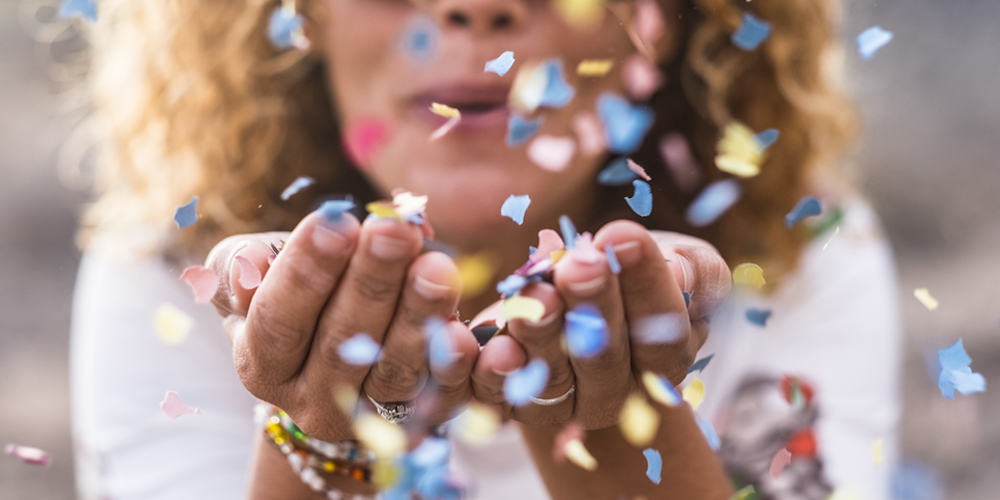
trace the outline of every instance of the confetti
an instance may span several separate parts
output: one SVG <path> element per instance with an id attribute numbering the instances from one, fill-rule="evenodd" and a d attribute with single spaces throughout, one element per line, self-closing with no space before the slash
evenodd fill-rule
<path id="1" fill-rule="evenodd" d="M 575 90 L 565 80 L 563 68 L 563 61 L 558 58 L 551 58 L 543 62 L 538 70 L 546 72 L 546 84 L 539 105 L 554 108 L 559 108 L 563 107 L 571 101 L 575 94 Z"/>
<path id="2" fill-rule="evenodd" d="M 58 16 L 63 19 L 68 19 L 75 16 L 79 16 L 83 19 L 92 23 L 96 22 L 97 18 L 97 9 L 96 0 L 64 0 L 59 9 Z"/>
<path id="3" fill-rule="evenodd" d="M 563 240 L 558 233 L 550 229 L 542 229 L 538 234 L 539 244 L 537 250 L 539 256 L 544 258 L 550 255 L 552 253 L 564 249 L 564 244 Z M 572 229 L 575 235 L 575 228 Z M 562 224 L 562 220 L 560 218 L 560 224 Z M 571 220 L 569 223 L 572 226 Z"/>
<path id="4" fill-rule="evenodd" d="M 732 121 L 725 127 L 722 138 L 717 145 L 718 154 L 715 159 L 716 166 L 722 171 L 744 178 L 752 177 L 759 174 L 761 165 L 764 159 L 763 148 L 751 129 L 742 123 Z"/>
<path id="5" fill-rule="evenodd" d="M 626 158 L 616 158 L 605 167 L 598 175 L 598 183 L 607 186 L 621 186 L 629 184 L 639 176 L 629 167 Z"/>
<path id="6" fill-rule="evenodd" d="M 512 297 L 528 284 L 528 280 L 523 276 L 514 274 L 507 277 L 497 285 L 497 291 L 507 297 Z"/>
<path id="7" fill-rule="evenodd" d="M 439 34 L 436 23 L 427 15 L 414 15 L 404 28 L 399 42 L 403 52 L 413 64 L 422 65 L 428 63 L 436 56 Z"/>
<path id="8" fill-rule="evenodd" d="M 447 329 L 447 326 L 444 320 L 436 316 L 432 316 L 425 322 L 424 331 L 428 341 L 428 358 L 431 366 L 439 370 L 448 369 L 461 354 L 456 352 L 453 340 Z"/>
<path id="9" fill-rule="evenodd" d="M 662 313 L 639 318 L 635 323 L 635 327 L 630 329 L 630 334 L 635 342 L 642 344 L 665 344 L 674 343 L 685 338 L 689 332 L 689 322 L 687 314 L 667 313 Z"/>
<path id="10" fill-rule="evenodd" d="M 954 399 L 954 394 L 956 390 L 966 395 L 985 391 L 985 379 L 981 374 L 972 372 L 970 367 L 971 359 L 965 351 L 961 338 L 953 346 L 938 351 L 938 359 L 941 367 L 941 371 L 937 381 L 943 396 L 949 399 Z"/>
<path id="11" fill-rule="evenodd" d="M 571 26 L 578 28 L 587 28 L 594 25 L 603 18 L 604 8 L 604 3 L 600 0 L 557 0 L 555 4 L 557 11 L 566 22 Z"/>
<path id="12" fill-rule="evenodd" d="M 173 391 L 166 391 L 165 398 L 160 404 L 161 410 L 170 418 L 175 420 L 181 416 L 191 414 L 201 414 L 201 411 L 197 408 L 191 408 L 184 404 L 179 398 L 177 392 Z"/>
<path id="13" fill-rule="evenodd" d="M 872 451 L 873 463 L 876 468 L 880 467 L 883 462 L 883 441 L 880 437 L 872 446 Z"/>
<path id="14" fill-rule="evenodd" d="M 19 459 L 23 462 L 32 465 L 48 466 L 51 462 L 51 458 L 49 454 L 41 449 L 8 443 L 4 448 L 5 453 Z"/>
<path id="15" fill-rule="evenodd" d="M 637 447 L 645 447 L 651 443 L 656 434 L 660 421 L 660 417 L 656 410 L 647 403 L 643 397 L 633 393 L 627 399 L 622 409 L 618 425 L 627 441 Z"/>
<path id="16" fill-rule="evenodd" d="M 626 89 L 631 97 L 639 101 L 647 101 L 663 84 L 664 78 L 661 72 L 645 56 L 638 54 L 634 54 L 626 60 L 622 72 L 622 76 Z"/>
<path id="17" fill-rule="evenodd" d="M 752 263 L 743 263 L 734 268 L 733 273 L 733 278 L 734 282 L 737 286 L 744 285 L 750 285 L 760 289 L 767 283 L 764 278 L 762 269 L 757 265 Z"/>
<path id="18" fill-rule="evenodd" d="M 512 66 L 515 61 L 514 54 L 512 51 L 505 51 L 498 58 L 488 61 L 485 65 L 484 72 L 491 72 L 501 76 L 505 76 Z"/>
<path id="19" fill-rule="evenodd" d="M 575 439 L 566 443 L 565 448 L 565 455 L 571 462 L 586 470 L 591 471 L 596 470 L 597 466 L 597 461 L 588 451 L 581 440 Z"/>
<path id="20" fill-rule="evenodd" d="M 937 309 L 939 305 L 938 300 L 931 296 L 930 291 L 926 288 L 919 288 L 915 289 L 913 294 L 915 298 L 923 304 L 928 310 L 933 311 Z"/>
<path id="21" fill-rule="evenodd" d="M 532 141 L 528 148 L 527 154 L 530 159 L 540 167 L 548 171 L 557 172 L 564 170 L 568 165 L 574 154 L 576 148 L 575 141 L 570 137 L 559 137 L 547 135 L 540 135 Z"/>
<path id="22" fill-rule="evenodd" d="M 361 415 L 355 422 L 355 433 L 367 449 L 375 453 L 378 458 L 390 459 L 404 453 L 406 445 L 406 437 L 403 427 L 392 423 L 372 413 Z"/>
<path id="23" fill-rule="evenodd" d="M 174 220 L 179 229 L 184 229 L 196 223 L 198 218 L 196 211 L 199 199 L 199 196 L 193 196 L 192 200 L 186 204 L 178 207 L 175 212 Z"/>
<path id="24" fill-rule="evenodd" d="M 595 77 L 605 76 L 611 69 L 614 63 L 612 59 L 586 59 L 588 60 L 583 60 L 577 65 L 576 72 L 578 76 Z"/>
<path id="25" fill-rule="evenodd" d="M 770 466 L 770 474 L 772 478 L 777 478 L 783 469 L 790 464 L 792 455 L 786 448 L 782 448 L 773 456 Z"/>
<path id="26" fill-rule="evenodd" d="M 627 167 L 639 177 L 646 181 L 652 181 L 651 177 L 647 173 L 644 168 L 630 158 L 627 158 L 626 161 Z"/>
<path id="27" fill-rule="evenodd" d="M 316 212 L 328 222 L 334 222 L 339 221 L 343 214 L 355 208 L 356 206 L 353 200 L 328 200 L 323 203 Z"/>
<path id="28" fill-rule="evenodd" d="M 218 278 L 214 271 L 206 268 L 200 265 L 194 265 L 184 269 L 180 278 L 181 281 L 188 284 L 192 289 L 195 295 L 195 304 L 205 304 L 210 302 L 218 290 L 219 284 Z"/>
<path id="29" fill-rule="evenodd" d="M 278 49 L 283 50 L 294 48 L 304 49 L 308 48 L 309 44 L 308 39 L 305 37 L 303 29 L 303 18 L 297 14 L 294 7 L 294 3 L 286 2 L 286 5 L 276 7 L 269 18 L 268 31 L 268 37 L 274 47 Z"/>
<path id="30" fill-rule="evenodd" d="M 606 141 L 604 132 L 601 124 L 596 115 L 590 112 L 580 112 L 574 116 L 573 123 L 573 130 L 577 137 L 578 143 L 582 154 L 589 157 L 595 156 L 603 152 L 606 148 Z"/>
<path id="31" fill-rule="evenodd" d="M 486 289 L 496 272 L 496 265 L 495 260 L 489 254 L 483 253 L 477 253 L 470 256 L 461 256 L 456 261 L 462 284 L 462 296 L 474 297 L 478 295 Z"/>
<path id="32" fill-rule="evenodd" d="M 703 381 L 697 377 L 693 377 L 690 383 L 682 390 L 682 396 L 684 401 L 691 405 L 693 411 L 697 409 L 703 401 L 705 396 L 705 387 Z"/>
<path id="33" fill-rule="evenodd" d="M 685 302 L 685 304 L 686 308 L 690 308 L 691 302 L 691 297 L 690 293 L 686 291 L 682 291 L 682 296 Z"/>
<path id="34" fill-rule="evenodd" d="M 539 131 L 545 118 L 541 117 L 536 119 L 530 120 L 516 114 L 512 114 L 508 120 L 508 126 L 505 140 L 507 147 L 515 147 L 525 143 Z"/>
<path id="35" fill-rule="evenodd" d="M 531 398 L 536 397 L 544 390 L 549 378 L 549 367 L 543 359 L 538 358 L 533 360 L 525 366 L 508 374 L 503 385 L 504 396 L 509 403 L 515 406 L 522 406 L 530 402 Z"/>
<path id="36" fill-rule="evenodd" d="M 754 138 L 757 142 L 759 146 L 759 150 L 762 152 L 774 144 L 778 139 L 780 134 L 777 129 L 767 129 L 754 136 Z"/>
<path id="37" fill-rule="evenodd" d="M 659 146 L 661 155 L 677 185 L 682 191 L 688 192 L 694 189 L 701 181 L 701 173 L 692 156 L 687 140 L 682 134 L 675 132 L 667 133 L 660 141 Z"/>
<path id="38" fill-rule="evenodd" d="M 260 285 L 262 278 L 260 271 L 254 263 L 245 257 L 240 255 L 235 255 L 234 260 L 238 265 L 240 274 L 238 282 L 241 287 L 247 290 L 251 290 L 255 289 Z"/>
<path id="39" fill-rule="evenodd" d="M 647 461 L 647 467 L 646 476 L 655 484 L 660 484 L 662 471 L 662 457 L 660 452 L 652 448 L 648 448 L 643 451 L 643 454 Z"/>
<path id="40" fill-rule="evenodd" d="M 504 202 L 501 208 L 501 215 L 509 218 L 521 226 L 524 220 L 524 215 L 531 202 L 529 195 L 519 195 L 521 196 L 510 195 Z"/>
<path id="41" fill-rule="evenodd" d="M 463 442 L 474 444 L 486 444 L 499 429 L 501 424 L 499 415 L 488 406 L 473 402 L 449 424 L 449 431 Z"/>
<path id="42" fill-rule="evenodd" d="M 771 31 L 771 24 L 760 19 L 747 11 L 743 16 L 741 25 L 737 31 L 732 35 L 731 39 L 734 45 L 745 51 L 750 51 L 754 50 L 767 39 Z"/>
<path id="43" fill-rule="evenodd" d="M 436 115 L 448 118 L 448 120 L 432 133 L 429 140 L 437 140 L 445 135 L 458 124 L 461 119 L 461 114 L 458 109 L 442 104 L 434 102 L 431 106 L 431 111 Z"/>
<path id="44" fill-rule="evenodd" d="M 795 226 L 798 222 L 807 217 L 820 215 L 822 212 L 822 206 L 818 198 L 811 196 L 807 196 L 799 200 L 795 206 L 785 217 L 785 226 L 790 229 Z"/>
<path id="45" fill-rule="evenodd" d="M 458 109 L 439 103 L 435 102 L 431 104 L 430 110 L 435 114 L 442 117 L 449 118 L 459 117 L 462 115 Z"/>
<path id="46" fill-rule="evenodd" d="M 880 49 L 891 41 L 895 37 L 893 33 L 883 29 L 879 26 L 874 26 L 867 29 L 859 35 L 856 39 L 860 56 L 865 60 L 869 59 Z"/>
<path id="47" fill-rule="evenodd" d="M 337 348 L 340 358 L 346 363 L 357 366 L 368 366 L 373 364 L 379 360 L 381 356 L 381 346 L 377 343 L 368 335 L 364 333 L 358 333 L 340 343 Z"/>
<path id="48" fill-rule="evenodd" d="M 716 165 L 719 170 L 742 178 L 748 178 L 756 176 L 760 173 L 760 169 L 759 165 L 747 161 L 739 157 L 732 155 L 720 155 L 715 158 Z"/>
<path id="49" fill-rule="evenodd" d="M 296 179 L 282 192 L 280 196 L 283 201 L 287 201 L 292 196 L 296 194 L 303 189 L 317 182 L 311 177 L 305 176 L 301 176 Z"/>
<path id="50" fill-rule="evenodd" d="M 605 245 L 605 253 L 608 263 L 610 270 L 616 275 L 620 274 L 621 270 L 621 266 L 617 258 L 616 252 L 611 244 Z"/>
<path id="51" fill-rule="evenodd" d="M 567 347 L 570 354 L 576 358 L 585 359 L 591 358 L 601 353 L 607 346 L 609 340 L 608 325 L 598 309 L 594 306 L 589 304 L 581 304 L 565 314 L 565 332 Z"/>
<path id="52" fill-rule="evenodd" d="M 734 204 L 738 201 L 741 195 L 741 187 L 734 179 L 726 179 L 712 184 L 705 188 L 688 208 L 686 214 L 686 221 L 694 227 L 701 227 L 711 224 Z"/>
<path id="53" fill-rule="evenodd" d="M 169 303 L 164 303 L 155 310 L 153 317 L 153 324 L 154 330 L 162 342 L 167 345 L 179 345 L 185 341 L 194 325 L 194 320 L 185 313 L 175 306 Z"/>
<path id="54" fill-rule="evenodd" d="M 826 250 L 826 249 L 830 244 L 833 240 L 839 233 L 840 226 L 838 225 L 827 241 L 822 248 L 822 250 Z"/>
<path id="55" fill-rule="evenodd" d="M 734 493 L 730 500 L 749 500 L 752 498 L 756 498 L 756 493 L 755 489 L 753 485 L 749 485 Z"/>
<path id="56" fill-rule="evenodd" d="M 745 317 L 748 322 L 760 327 L 765 327 L 768 320 L 773 313 L 770 309 L 749 308 L 745 312 Z"/>
<path id="57" fill-rule="evenodd" d="M 545 308 L 544 304 L 539 300 L 534 298 L 521 296 L 512 296 L 504 300 L 502 308 L 504 317 L 506 321 L 512 321 L 518 319 L 537 322 L 544 316 Z"/>
<path id="58" fill-rule="evenodd" d="M 653 123 L 654 117 L 650 110 L 641 106 L 633 106 L 621 96 L 606 92 L 600 95 L 597 102 L 597 110 L 604 127 L 608 147 L 612 152 L 627 154 L 638 149 L 645 135 Z"/>
<path id="59" fill-rule="evenodd" d="M 559 220 L 562 237 L 567 251 L 570 251 L 574 249 L 576 245 L 577 233 L 575 226 L 570 218 L 566 215 L 562 215 Z"/>
<path id="60" fill-rule="evenodd" d="M 696 417 L 696 421 L 711 449 L 717 451 L 721 444 L 719 437 L 711 423 L 700 417 Z"/>
<path id="61" fill-rule="evenodd" d="M 364 168 L 373 160 L 379 149 L 386 141 L 390 133 L 388 126 L 382 120 L 375 118 L 364 118 L 348 125 L 344 134 L 344 140 L 348 155 L 355 165 Z"/>
<path id="62" fill-rule="evenodd" d="M 710 362 L 714 356 L 714 353 L 703 358 L 699 359 L 694 363 L 690 367 L 687 372 L 688 374 L 692 373 L 696 371 L 700 373 L 705 369 Z"/>
<path id="63" fill-rule="evenodd" d="M 643 373 L 642 380 L 645 388 L 650 397 L 659 402 L 669 407 L 678 407 L 683 400 L 682 394 L 678 393 L 671 383 L 665 378 L 654 373 L 648 371 Z"/>
<path id="64" fill-rule="evenodd" d="M 578 440 L 582 441 L 585 435 L 584 427 L 577 422 L 570 422 L 558 432 L 554 439 L 554 443 L 552 453 L 553 458 L 556 463 L 561 463 L 565 461 L 566 457 L 566 444 L 574 440 Z"/>
<path id="65" fill-rule="evenodd" d="M 649 46 L 654 46 L 661 39 L 665 32 L 666 28 L 664 22 L 664 15 L 655 0 L 641 0 L 635 4 L 635 14 L 633 20 L 633 27 L 636 34 L 643 44 Z"/>
<path id="66" fill-rule="evenodd" d="M 626 202 L 635 213 L 642 217 L 646 217 L 650 215 L 652 210 L 652 197 L 650 185 L 641 180 L 637 179 L 633 181 L 634 191 L 633 196 L 625 198 Z"/>

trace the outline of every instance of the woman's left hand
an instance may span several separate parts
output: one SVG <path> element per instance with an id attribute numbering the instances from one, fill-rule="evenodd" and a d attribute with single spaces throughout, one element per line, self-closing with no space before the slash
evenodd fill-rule
<path id="1" fill-rule="evenodd" d="M 493 337 L 482 350 L 473 373 L 474 394 L 483 403 L 501 405 L 508 417 L 530 426 L 560 426 L 574 420 L 590 430 L 615 426 L 627 396 L 640 387 L 643 372 L 650 371 L 667 377 L 675 385 L 681 382 L 708 334 L 708 317 L 727 297 L 732 283 L 729 268 L 713 246 L 699 239 L 674 233 L 651 232 L 631 221 L 615 221 L 603 227 L 594 237 L 594 249 L 569 251 L 556 266 L 553 284 L 543 282 L 529 285 L 520 294 L 538 299 L 546 306 L 545 314 L 539 322 L 515 320 L 508 323 L 510 335 Z M 597 355 L 584 359 L 568 355 L 562 340 L 565 313 L 586 302 L 596 307 L 607 322 L 609 338 L 606 347 Z M 549 383 L 538 398 L 553 399 L 567 393 L 575 384 L 576 390 L 564 401 L 547 407 L 532 403 L 515 408 L 506 401 L 503 394 L 504 375 L 538 357 L 546 361 L 550 369 Z M 603 248 L 612 245 L 622 270 L 617 276 L 610 269 Z M 683 292 L 690 293 L 690 308 L 686 304 Z"/>

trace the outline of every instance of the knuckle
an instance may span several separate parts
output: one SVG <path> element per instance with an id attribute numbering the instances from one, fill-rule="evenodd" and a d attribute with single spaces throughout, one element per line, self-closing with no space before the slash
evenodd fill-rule
<path id="1" fill-rule="evenodd" d="M 592 358 L 584 359 L 579 360 L 580 370 L 593 374 L 603 374 L 622 370 L 622 367 L 629 367 L 629 355 L 627 350 L 619 346 L 615 346 L 609 345 L 602 353 Z"/>
<path id="2" fill-rule="evenodd" d="M 386 357 L 375 365 L 369 374 L 368 381 L 376 391 L 397 394 L 403 393 L 410 394 L 416 391 L 422 384 L 426 375 L 426 370 L 422 367 L 397 357 Z"/>
<path id="3" fill-rule="evenodd" d="M 285 273 L 289 286 L 294 290 L 300 291 L 306 294 L 325 296 L 330 294 L 336 281 L 337 277 L 333 275 L 323 267 L 310 258 L 297 259 L 297 260 L 283 269 Z"/>
<path id="4" fill-rule="evenodd" d="M 294 327 L 291 320 L 287 315 L 280 312 L 281 308 L 275 306 L 265 299 L 257 301 L 247 320 L 247 336 L 251 343 L 249 347 L 251 351 L 263 350 L 281 354 L 292 352 L 299 348 L 307 336 L 306 332 L 301 331 Z"/>
<path id="5" fill-rule="evenodd" d="M 355 287 L 360 297 L 363 301 L 374 302 L 385 302 L 396 299 L 398 295 L 398 283 L 390 281 L 380 276 L 372 274 L 363 276 L 355 282 Z"/>

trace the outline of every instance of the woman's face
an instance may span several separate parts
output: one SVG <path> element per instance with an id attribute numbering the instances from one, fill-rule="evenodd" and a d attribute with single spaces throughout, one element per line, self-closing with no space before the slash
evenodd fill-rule
<path id="1" fill-rule="evenodd" d="M 578 212 L 591 198 L 600 157 L 586 157 L 577 152 L 565 170 L 552 173 L 528 160 L 526 145 L 510 148 L 505 143 L 508 117 L 507 98 L 518 71 L 524 64 L 554 57 L 562 58 L 567 81 L 576 89 L 576 97 L 563 109 L 543 109 L 535 114 L 545 119 L 541 134 L 573 138 L 573 117 L 583 111 L 594 113 L 596 97 L 605 90 L 625 95 L 619 65 L 635 50 L 620 22 L 608 12 L 596 26 L 586 30 L 575 29 L 565 22 L 551 1 L 539 0 L 429 0 L 426 11 L 405 0 L 323 0 L 325 8 L 314 43 L 329 68 L 331 89 L 345 134 L 362 123 L 379 123 L 388 131 L 383 142 L 360 167 L 377 188 L 386 193 L 398 187 L 429 196 L 428 214 L 441 239 L 463 246 L 463 241 L 490 240 L 517 226 L 499 214 L 503 201 L 510 195 L 530 195 L 531 203 L 524 220 L 528 228 L 551 224 L 560 213 Z M 423 60 L 409 51 L 403 34 L 422 23 L 436 31 L 435 49 Z M 430 135 L 447 120 L 428 111 L 434 101 L 461 110 L 463 119 L 448 134 L 432 142 Z M 577 77 L 576 64 L 585 59 L 613 59 L 616 67 L 605 77 Z M 483 72 L 485 63 L 510 50 L 517 61 L 506 76 Z"/>

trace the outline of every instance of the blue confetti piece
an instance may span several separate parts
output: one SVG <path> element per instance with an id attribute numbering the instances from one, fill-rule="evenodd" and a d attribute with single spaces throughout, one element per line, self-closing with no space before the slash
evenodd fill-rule
<path id="1" fill-rule="evenodd" d="M 523 144 L 536 134 L 542 126 L 544 119 L 543 117 L 529 120 L 513 113 L 508 120 L 508 126 L 505 140 L 507 147 L 515 147 Z"/>
<path id="2" fill-rule="evenodd" d="M 616 275 L 620 274 L 621 270 L 621 266 L 617 258 L 616 252 L 611 244 L 605 245 L 605 252 L 608 262 L 610 270 Z"/>
<path id="3" fill-rule="evenodd" d="M 421 441 L 420 445 L 410 453 L 410 458 L 415 466 L 425 468 L 446 464 L 450 455 L 452 447 L 449 439 L 431 437 L 427 437 Z"/>
<path id="4" fill-rule="evenodd" d="M 785 217 L 785 226 L 790 229 L 795 226 L 798 222 L 807 217 L 819 215 L 822 213 L 822 207 L 819 199 L 813 196 L 807 196 L 799 200 L 793 209 Z"/>
<path id="5" fill-rule="evenodd" d="M 765 327 L 767 321 L 772 314 L 770 309 L 749 308 L 745 312 L 745 318 L 751 323 L 760 327 Z"/>
<path id="6" fill-rule="evenodd" d="M 630 169 L 625 158 L 616 158 L 605 168 L 598 174 L 598 183 L 607 186 L 622 186 L 630 183 L 639 177 L 637 173 Z"/>
<path id="7" fill-rule="evenodd" d="M 943 396 L 949 399 L 954 399 L 954 394 L 956 390 L 966 395 L 985 391 L 986 380 L 981 374 L 972 372 L 969 366 L 972 361 L 964 349 L 963 341 L 961 339 L 952 346 L 938 351 L 938 359 L 941 367 L 941 371 L 937 381 Z"/>
<path id="8" fill-rule="evenodd" d="M 532 397 L 536 397 L 543 391 L 548 382 L 549 374 L 549 367 L 543 359 L 538 358 L 532 361 L 525 366 L 508 374 L 503 385 L 504 396 L 509 403 L 515 406 L 522 406 L 529 403 Z"/>
<path id="9" fill-rule="evenodd" d="M 198 218 L 196 211 L 199 200 L 199 196 L 193 196 L 192 200 L 188 203 L 177 208 L 174 217 L 175 222 L 180 229 L 186 228 L 196 223 Z"/>
<path id="10" fill-rule="evenodd" d="M 647 467 L 646 476 L 655 484 L 660 484 L 662 471 L 662 457 L 660 452 L 652 448 L 648 448 L 643 451 L 643 454 L 647 461 Z"/>
<path id="11" fill-rule="evenodd" d="M 560 224 L 560 228 L 566 251 L 574 250 L 577 236 L 577 232 L 575 226 L 570 218 L 566 215 L 562 215 L 559 220 Z"/>
<path id="12" fill-rule="evenodd" d="M 315 183 L 315 179 L 307 176 L 301 176 L 296 179 L 282 192 L 280 197 L 283 201 L 287 201 L 292 196 L 296 194 L 303 189 Z"/>
<path id="13" fill-rule="evenodd" d="M 734 45 L 746 51 L 750 51 L 754 50 L 769 37 L 771 30 L 771 24 L 759 18 L 748 12 L 744 13 L 741 25 L 737 31 L 732 35 L 731 39 Z"/>
<path id="14" fill-rule="evenodd" d="M 501 215 L 510 218 L 519 225 L 522 225 L 524 219 L 524 215 L 531 202 L 529 195 L 524 195 L 518 196 L 510 195 L 504 202 L 501 208 Z"/>
<path id="15" fill-rule="evenodd" d="M 296 46 L 296 35 L 302 33 L 303 25 L 303 18 L 292 10 L 278 6 L 272 13 L 269 20 L 268 31 L 268 37 L 274 47 L 283 50 L 292 48 Z"/>
<path id="16" fill-rule="evenodd" d="M 869 59 L 880 49 L 891 41 L 895 37 L 893 33 L 883 29 L 879 26 L 873 26 L 860 34 L 856 39 L 860 56 L 865 60 Z"/>
<path id="17" fill-rule="evenodd" d="M 687 372 L 688 374 L 692 373 L 696 371 L 700 373 L 705 369 L 714 356 L 714 354 L 712 354 L 698 360 L 689 368 Z"/>
<path id="18" fill-rule="evenodd" d="M 567 83 L 564 76 L 563 67 L 563 60 L 556 58 L 552 58 L 543 62 L 540 71 L 545 71 L 546 75 L 546 86 L 543 92 L 539 105 L 553 108 L 559 108 L 563 107 L 571 101 L 575 94 L 574 88 Z"/>
<path id="19" fill-rule="evenodd" d="M 436 56 L 439 36 L 438 28 L 432 19 L 423 15 L 415 15 L 408 23 L 404 29 L 400 41 L 401 49 L 413 63 L 421 65 L 429 62 Z"/>
<path id="20" fill-rule="evenodd" d="M 633 181 L 634 191 L 633 196 L 624 198 L 627 203 L 638 216 L 646 217 L 651 214 L 653 202 L 650 185 L 643 181 L 637 179 Z"/>
<path id="21" fill-rule="evenodd" d="M 686 218 L 689 224 L 696 227 L 701 227 L 712 223 L 734 204 L 741 195 L 741 186 L 733 179 L 726 179 L 712 184 L 705 188 L 692 204 L 688 207 Z"/>
<path id="22" fill-rule="evenodd" d="M 679 392 L 676 389 L 666 378 L 660 375 L 655 375 L 656 382 L 660 385 L 667 397 L 667 401 L 661 401 L 668 406 L 673 407 L 678 407 L 683 401 L 683 395 Z"/>
<path id="23" fill-rule="evenodd" d="M 682 291 L 682 295 L 685 301 L 685 304 L 686 308 L 690 308 L 691 301 L 691 297 L 690 293 L 686 291 Z"/>
<path id="24" fill-rule="evenodd" d="M 696 417 L 696 421 L 711 449 L 716 451 L 720 448 L 721 442 L 713 426 L 706 420 L 700 417 Z"/>
<path id="25" fill-rule="evenodd" d="M 485 65 L 484 72 L 492 72 L 502 77 L 510 70 L 515 60 L 513 51 L 505 51 L 498 58 L 488 61 Z"/>
<path id="26" fill-rule="evenodd" d="M 588 359 L 600 354 L 607 346 L 609 340 L 608 327 L 606 322 L 597 308 L 589 304 L 582 304 L 565 314 L 565 331 L 567 347 L 571 355 L 580 359 Z"/>
<path id="27" fill-rule="evenodd" d="M 778 139 L 780 134 L 777 129 L 767 129 L 755 135 L 755 139 L 760 147 L 759 152 L 762 152 L 774 144 Z"/>
<path id="28" fill-rule="evenodd" d="M 597 102 L 597 110 L 604 127 L 609 150 L 617 153 L 628 154 L 638 149 L 654 120 L 654 115 L 649 109 L 642 106 L 632 106 L 627 100 L 616 94 L 605 92 L 600 95 Z"/>
<path id="29" fill-rule="evenodd" d="M 64 0 L 60 7 L 58 14 L 59 18 L 67 19 L 74 16 L 78 16 L 92 23 L 97 21 L 97 6 L 95 0 Z"/>
<path id="30" fill-rule="evenodd" d="M 454 361 L 455 347 L 444 320 L 435 316 L 433 316 L 427 319 L 424 328 L 424 332 L 428 341 L 428 359 L 433 367 L 439 369 L 445 369 L 451 366 Z"/>
<path id="31" fill-rule="evenodd" d="M 939 473 L 931 467 L 922 463 L 911 460 L 905 460 L 897 469 L 893 476 L 892 483 L 893 493 L 891 497 L 895 500 L 945 500 L 944 488 Z"/>
<path id="32" fill-rule="evenodd" d="M 322 216 L 327 222 L 335 222 L 340 220 L 343 214 L 355 208 L 355 203 L 351 200 L 330 200 L 323 203 L 317 210 L 318 214 Z"/>
<path id="33" fill-rule="evenodd" d="M 338 353 L 342 360 L 347 363 L 352 365 L 363 366 L 374 364 L 379 359 L 381 350 L 379 345 L 369 336 L 363 333 L 359 333 L 342 342 L 338 347 Z"/>
<path id="34" fill-rule="evenodd" d="M 514 295 L 527 285 L 528 281 L 525 277 L 517 275 L 510 275 L 497 285 L 497 291 L 506 297 L 510 297 Z"/>

